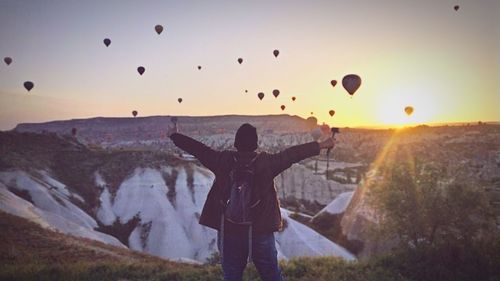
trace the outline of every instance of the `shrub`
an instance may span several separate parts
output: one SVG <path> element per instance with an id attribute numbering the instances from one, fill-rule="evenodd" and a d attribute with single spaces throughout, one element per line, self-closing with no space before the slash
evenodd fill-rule
<path id="1" fill-rule="evenodd" d="M 443 183 L 440 179 L 438 171 L 419 169 L 418 163 L 410 168 L 404 165 L 394 165 L 384 170 L 384 180 L 373 187 L 373 203 L 382 214 L 377 232 L 380 237 L 399 242 L 393 251 L 395 259 L 390 262 L 396 264 L 402 274 L 416 280 L 493 280 L 490 278 L 500 278 L 500 272 L 498 265 L 500 258 L 500 236 L 486 197 L 481 188 L 475 187 L 462 182 Z"/>

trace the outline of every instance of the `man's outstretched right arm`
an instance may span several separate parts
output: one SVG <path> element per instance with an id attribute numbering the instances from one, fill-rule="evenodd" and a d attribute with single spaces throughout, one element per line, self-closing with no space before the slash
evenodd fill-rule
<path id="1" fill-rule="evenodd" d="M 219 160 L 221 153 L 212 149 L 200 142 L 194 139 L 179 133 L 174 133 L 170 135 L 170 139 L 174 142 L 175 145 L 190 154 L 197 158 L 204 166 L 213 171 L 217 168 L 217 164 Z"/>
<path id="2" fill-rule="evenodd" d="M 271 175 L 274 177 L 288 168 L 293 164 L 305 159 L 319 154 L 321 149 L 329 149 L 333 148 L 335 144 L 333 138 L 329 138 L 321 142 L 316 142 L 316 141 L 304 144 L 293 146 L 275 154 L 271 154 L 269 159 Z"/>

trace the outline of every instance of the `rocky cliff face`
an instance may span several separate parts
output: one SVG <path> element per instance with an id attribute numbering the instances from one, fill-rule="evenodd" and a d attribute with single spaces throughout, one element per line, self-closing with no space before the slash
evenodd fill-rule
<path id="1" fill-rule="evenodd" d="M 355 189 L 357 185 L 355 184 L 342 184 L 329 179 L 327 181 L 324 174 L 314 174 L 314 171 L 302 165 L 294 165 L 277 177 L 275 182 L 278 192 L 278 196 L 282 199 L 292 198 L 312 202 L 316 202 L 322 205 L 327 205 L 340 194 L 347 191 L 351 191 Z"/>
<path id="2" fill-rule="evenodd" d="M 362 247 L 361 251 L 356 255 L 361 258 L 367 257 L 379 251 L 383 248 L 377 241 L 373 240 L 373 237 L 370 232 L 371 228 L 378 222 L 378 217 L 379 213 L 372 206 L 369 202 L 370 198 L 368 185 L 361 184 L 354 192 L 348 206 L 343 214 L 340 224 L 342 231 L 342 233 L 349 241 L 361 243 Z"/>
<path id="3" fill-rule="evenodd" d="M 90 216 L 74 203 L 85 204 L 77 194 L 68 190 L 72 189 L 42 171 L 28 173 L 20 170 L 0 172 L 0 189 L 4 199 L 0 201 L 0 209 L 9 213 L 28 218 L 45 226 L 70 234 L 98 240 L 116 245 L 126 246 L 131 249 L 174 260 L 189 260 L 203 262 L 216 251 L 216 231 L 202 226 L 197 222 L 213 177 L 208 171 L 193 164 L 189 173 L 184 167 L 164 166 L 158 169 L 146 168 L 138 168 L 123 181 L 112 194 L 109 186 L 97 172 L 95 178 L 96 188 L 100 190 L 99 203 L 95 217 Z M 288 213 L 283 211 L 287 227 L 276 236 L 280 257 L 285 259 L 298 256 L 330 255 L 343 257 L 347 259 L 355 259 L 347 251 L 305 226 L 288 217 Z"/>
<path id="4" fill-rule="evenodd" d="M 69 143 L 54 134 L 44 136 L 27 134 L 1 133 L 0 138 L 7 162 L 0 162 L 0 210 L 27 218 L 40 224 L 72 235 L 85 237 L 175 260 L 203 262 L 216 251 L 216 231 L 202 226 L 198 222 L 199 215 L 213 180 L 213 174 L 196 163 L 165 155 L 148 152 L 126 151 L 107 152 L 90 150 L 75 143 Z M 311 256 L 326 255 L 354 259 L 350 253 L 311 229 L 288 217 L 288 211 L 282 210 L 286 228 L 276 236 L 280 257 L 285 259 L 298 256 Z M 38 138 L 44 139 L 43 146 L 38 146 Z"/>

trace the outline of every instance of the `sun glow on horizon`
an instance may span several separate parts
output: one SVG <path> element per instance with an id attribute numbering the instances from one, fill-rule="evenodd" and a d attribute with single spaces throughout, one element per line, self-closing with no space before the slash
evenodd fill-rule
<path id="1" fill-rule="evenodd" d="M 398 127 L 426 123 L 434 123 L 438 114 L 438 105 L 439 103 L 432 91 L 421 89 L 412 89 L 411 91 L 407 91 L 394 89 L 393 92 L 388 92 L 385 96 L 387 98 L 380 99 L 379 103 L 374 106 L 377 122 L 382 125 Z M 409 115 L 405 113 L 404 109 L 406 106 L 410 106 L 414 108 L 413 113 Z"/>

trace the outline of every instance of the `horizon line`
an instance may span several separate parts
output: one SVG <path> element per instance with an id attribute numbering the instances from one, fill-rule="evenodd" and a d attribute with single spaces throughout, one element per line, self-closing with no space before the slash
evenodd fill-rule
<path id="1" fill-rule="evenodd" d="M 14 131 L 19 125 L 32 124 L 39 124 L 61 122 L 78 121 L 96 119 L 127 119 L 152 118 L 171 117 L 196 118 L 226 117 L 285 117 L 300 118 L 304 120 L 310 117 L 304 118 L 298 115 L 282 114 L 266 114 L 262 115 L 240 114 L 225 114 L 221 115 L 156 115 L 136 117 L 108 117 L 99 116 L 84 118 L 78 118 L 62 120 L 54 120 L 42 122 L 24 122 L 16 124 L 11 130 L 0 130 L 1 131 Z M 337 126 L 341 128 L 360 129 L 397 129 L 412 128 L 422 126 L 436 127 L 443 126 L 463 126 L 468 124 L 471 125 L 485 124 L 494 125 L 500 125 L 500 120 L 496 121 L 486 121 L 477 120 L 473 121 L 440 122 L 436 122 L 417 124 L 395 125 L 396 124 L 380 125 L 370 125 L 348 126 Z"/>

